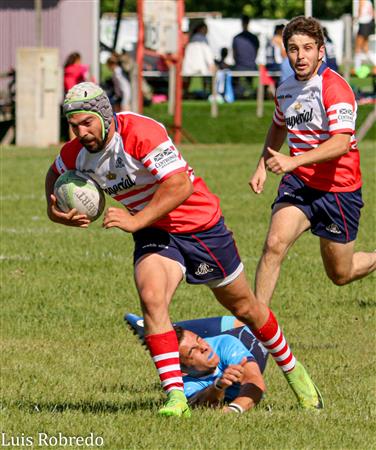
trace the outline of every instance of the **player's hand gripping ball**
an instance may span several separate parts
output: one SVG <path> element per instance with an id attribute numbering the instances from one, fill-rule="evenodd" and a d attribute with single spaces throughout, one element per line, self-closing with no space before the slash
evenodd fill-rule
<path id="1" fill-rule="evenodd" d="M 68 170 L 56 180 L 54 188 L 54 194 L 57 200 L 57 206 L 61 211 L 66 212 L 74 208 L 81 214 L 86 214 L 91 221 L 96 220 L 103 212 L 105 205 L 105 197 L 103 191 L 95 181 L 85 174 L 76 170 Z"/>

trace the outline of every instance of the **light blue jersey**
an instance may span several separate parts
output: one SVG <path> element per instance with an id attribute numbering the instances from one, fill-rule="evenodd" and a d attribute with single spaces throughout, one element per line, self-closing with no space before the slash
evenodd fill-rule
<path id="1" fill-rule="evenodd" d="M 204 339 L 219 357 L 220 362 L 214 373 L 207 376 L 199 377 L 192 377 L 188 375 L 183 377 L 184 387 L 184 391 L 188 399 L 197 393 L 213 384 L 215 379 L 221 376 L 227 367 L 232 364 L 239 364 L 244 357 L 247 357 L 247 361 L 256 361 L 253 355 L 236 337 L 229 335 L 220 335 Z M 225 394 L 225 401 L 231 401 L 238 396 L 240 385 L 241 384 L 237 383 L 227 388 Z"/>

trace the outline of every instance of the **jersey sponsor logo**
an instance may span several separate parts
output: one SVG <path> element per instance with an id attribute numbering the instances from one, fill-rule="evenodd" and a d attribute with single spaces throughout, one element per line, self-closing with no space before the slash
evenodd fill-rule
<path id="1" fill-rule="evenodd" d="M 106 174 L 106 178 L 109 180 L 113 180 L 117 178 L 115 177 L 117 177 L 115 173 L 113 173 L 110 171 Z"/>
<path id="2" fill-rule="evenodd" d="M 353 112 L 351 109 L 345 108 L 340 108 L 338 112 L 338 120 L 343 121 L 352 121 L 353 119 Z"/>
<path id="3" fill-rule="evenodd" d="M 195 273 L 195 275 L 199 275 L 198 276 L 207 274 L 208 273 L 213 272 L 214 269 L 209 266 L 209 264 L 205 263 L 200 263 L 200 264 L 197 269 Z"/>
<path id="4" fill-rule="evenodd" d="M 277 98 L 278 100 L 283 99 L 287 99 L 292 98 L 292 95 L 290 94 L 284 94 L 277 96 Z"/>
<path id="5" fill-rule="evenodd" d="M 128 175 L 124 178 L 122 177 L 120 182 L 110 187 L 103 189 L 107 194 L 111 195 L 115 195 L 120 191 L 128 189 L 132 187 L 136 184 L 134 180 Z"/>
<path id="6" fill-rule="evenodd" d="M 333 223 L 329 225 L 326 228 L 327 231 L 333 234 L 341 234 L 341 232 L 337 224 Z"/>
<path id="7" fill-rule="evenodd" d="M 142 246 L 142 249 L 149 248 L 155 248 L 168 249 L 169 247 L 169 246 L 164 244 L 148 243 L 150 244 L 146 244 Z"/>
<path id="8" fill-rule="evenodd" d="M 302 104 L 298 102 L 294 105 L 294 109 L 297 111 L 301 109 L 302 108 Z"/>
<path id="9" fill-rule="evenodd" d="M 168 165 L 177 161 L 178 160 L 178 156 L 174 148 L 170 146 L 170 148 L 163 150 L 151 158 L 153 159 L 154 165 L 156 169 L 160 169 Z"/>
<path id="10" fill-rule="evenodd" d="M 286 120 L 286 124 L 289 128 L 293 128 L 296 125 L 298 125 L 312 121 L 313 115 L 313 108 L 311 108 L 310 111 L 303 110 L 303 112 L 287 117 L 286 116 L 285 122 Z"/>
<path id="11" fill-rule="evenodd" d="M 125 164 L 121 157 L 118 157 L 115 162 L 115 168 L 124 168 L 125 166 Z"/>

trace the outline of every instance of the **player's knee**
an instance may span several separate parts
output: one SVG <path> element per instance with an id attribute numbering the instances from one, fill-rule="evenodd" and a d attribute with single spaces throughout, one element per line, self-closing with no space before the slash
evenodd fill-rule
<path id="1" fill-rule="evenodd" d="M 281 237 L 277 234 L 269 234 L 265 242 L 263 250 L 264 255 L 266 255 L 271 256 L 275 258 L 282 259 L 284 255 L 287 248 L 287 245 Z"/>
<path id="2" fill-rule="evenodd" d="M 231 311 L 236 318 L 242 322 L 247 324 L 254 325 L 259 322 L 259 317 L 262 313 L 259 307 L 255 304 L 239 304 L 232 306 Z"/>
<path id="3" fill-rule="evenodd" d="M 152 287 L 145 287 L 139 290 L 139 294 L 142 306 L 144 310 L 149 311 L 161 308 L 165 304 L 165 300 L 163 295 L 161 294 L 160 290 L 155 289 Z"/>
<path id="4" fill-rule="evenodd" d="M 338 286 L 342 286 L 348 284 L 351 280 L 350 274 L 340 271 L 327 271 L 327 275 L 329 278 L 334 284 Z"/>

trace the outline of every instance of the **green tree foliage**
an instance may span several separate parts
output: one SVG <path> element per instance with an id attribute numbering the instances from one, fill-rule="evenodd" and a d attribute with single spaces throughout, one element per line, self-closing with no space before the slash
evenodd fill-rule
<path id="1" fill-rule="evenodd" d="M 279 19 L 284 18 L 289 19 L 298 15 L 304 14 L 304 0 L 206 0 L 185 0 L 185 8 L 187 12 L 201 12 L 216 11 L 222 13 L 223 17 L 238 17 L 242 14 L 246 14 L 253 18 L 262 18 Z M 336 19 L 347 13 L 351 13 L 352 9 L 352 0 L 312 0 L 313 4 L 313 16 L 322 19 Z M 108 12 L 112 12 L 116 13 L 119 4 L 119 0 L 101 0 L 101 13 Z M 125 0 L 125 6 L 124 10 L 127 12 L 135 12 L 137 0 Z"/>
<path id="2" fill-rule="evenodd" d="M 101 14 L 109 12 L 112 13 L 117 13 L 118 8 L 119 4 L 119 0 L 100 0 L 100 4 Z M 136 12 L 136 10 L 137 0 L 125 0 L 124 5 L 124 12 Z"/>

